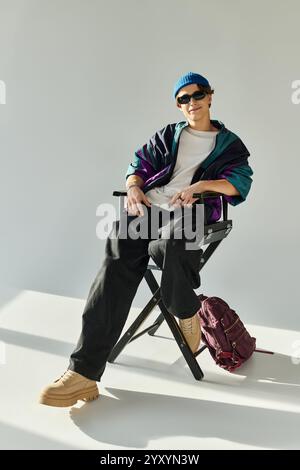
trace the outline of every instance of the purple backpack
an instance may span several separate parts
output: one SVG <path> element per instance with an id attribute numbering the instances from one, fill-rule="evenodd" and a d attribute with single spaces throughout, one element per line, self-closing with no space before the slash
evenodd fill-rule
<path id="1" fill-rule="evenodd" d="M 210 353 L 217 365 L 230 372 L 241 366 L 246 360 L 250 358 L 256 347 L 256 338 L 251 337 L 236 312 L 222 299 L 218 297 L 210 297 L 200 294 L 198 296 L 201 306 L 198 312 L 200 319 L 202 334 L 202 339 L 204 343 L 208 348 Z"/>

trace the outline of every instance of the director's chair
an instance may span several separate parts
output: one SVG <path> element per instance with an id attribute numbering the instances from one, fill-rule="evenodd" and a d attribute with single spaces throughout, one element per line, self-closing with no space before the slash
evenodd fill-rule
<path id="1" fill-rule="evenodd" d="M 204 376 L 196 358 L 207 346 L 203 346 L 195 353 L 192 352 L 187 343 L 175 318 L 166 308 L 161 298 L 160 288 L 151 270 L 162 270 L 158 266 L 149 263 L 144 276 L 153 296 L 136 319 L 123 335 L 113 348 L 108 359 L 108 363 L 113 363 L 126 345 L 146 333 L 153 336 L 165 319 L 195 379 L 200 381 Z M 208 245 L 204 252 L 202 249 L 201 264 L 200 271 L 207 262 L 221 242 L 228 235 L 232 228 L 232 220 L 228 220 L 228 204 L 223 194 L 218 192 L 211 191 L 207 191 L 203 193 L 193 193 L 193 198 L 200 198 L 198 203 L 203 204 L 205 198 L 217 197 L 221 196 L 222 200 L 222 206 L 223 220 L 210 224 L 206 224 L 204 219 L 204 236 L 202 240 L 201 246 Z M 137 331 L 158 304 L 161 312 L 153 324 L 136 334 Z M 113 196 L 127 196 L 127 191 L 114 191 Z M 202 303 L 199 300 L 199 309 Z"/>

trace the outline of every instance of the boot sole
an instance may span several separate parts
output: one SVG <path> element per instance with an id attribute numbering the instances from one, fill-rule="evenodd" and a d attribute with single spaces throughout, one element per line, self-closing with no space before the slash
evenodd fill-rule
<path id="1" fill-rule="evenodd" d="M 91 388 L 79 391 L 76 393 L 61 396 L 46 394 L 41 396 L 39 400 L 40 404 L 57 407 L 68 407 L 76 404 L 78 400 L 82 400 L 86 402 L 96 400 L 99 396 L 99 391 L 97 386 Z"/>

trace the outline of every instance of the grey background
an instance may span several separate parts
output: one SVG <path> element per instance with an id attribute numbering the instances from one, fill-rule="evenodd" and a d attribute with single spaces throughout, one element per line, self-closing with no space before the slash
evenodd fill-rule
<path id="1" fill-rule="evenodd" d="M 289 329 L 299 329 L 299 216 L 298 203 L 300 106 L 291 103 L 292 81 L 300 78 L 299 55 L 300 2 L 289 0 L 283 3 L 266 0 L 240 1 L 155 0 L 0 0 L 0 79 L 5 81 L 7 88 L 6 105 L 0 105 L 1 207 L 0 281 L 2 292 L 29 289 L 84 299 L 104 256 L 104 241 L 96 238 L 96 206 L 105 202 L 119 206 L 111 191 L 124 188 L 126 171 L 135 151 L 157 130 L 169 123 L 185 119 L 172 100 L 173 84 L 181 74 L 191 70 L 206 75 L 215 90 L 210 117 L 220 120 L 241 137 L 251 154 L 249 161 L 254 171 L 254 181 L 247 202 L 235 207 L 229 206 L 229 215 L 233 218 L 234 228 L 228 239 L 223 242 L 201 274 L 202 285 L 198 292 L 223 297 L 247 322 Z M 143 306 L 151 294 L 143 280 L 133 306 Z"/>

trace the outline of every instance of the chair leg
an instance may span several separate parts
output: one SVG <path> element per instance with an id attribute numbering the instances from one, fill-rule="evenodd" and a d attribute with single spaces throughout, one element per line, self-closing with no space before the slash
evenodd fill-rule
<path id="1" fill-rule="evenodd" d="M 204 376 L 203 372 L 193 353 L 189 347 L 174 316 L 167 311 L 164 314 L 165 318 L 172 333 L 193 375 L 196 380 L 202 380 Z"/>
<path id="2" fill-rule="evenodd" d="M 163 316 L 162 310 L 164 307 L 161 298 L 159 299 L 158 305 L 160 308 L 161 312 L 155 321 L 152 328 L 148 330 L 148 334 L 151 336 L 155 336 L 154 335 L 158 329 L 165 319 L 164 314 Z M 159 286 L 157 282 L 155 277 L 150 269 L 147 269 L 147 270 L 144 277 L 152 293 L 155 294 L 159 288 Z"/>
<path id="3" fill-rule="evenodd" d="M 215 242 L 211 242 L 202 255 L 200 271 L 214 252 L 221 242 L 221 240 Z M 145 277 L 146 281 L 152 293 L 155 294 L 159 286 L 150 268 L 146 270 Z M 165 319 L 163 314 L 161 313 L 157 318 L 154 323 L 153 327 L 147 333 L 153 337 L 157 330 Z M 161 312 L 163 311 L 164 307 L 161 300 L 158 304 L 160 308 Z"/>
<path id="4" fill-rule="evenodd" d="M 190 369 L 196 380 L 201 380 L 204 376 L 204 375 L 195 357 L 188 345 L 184 337 L 178 324 L 173 315 L 169 313 L 165 307 L 160 295 L 159 293 L 160 301 L 159 299 L 158 304 L 162 313 L 158 316 L 152 328 L 148 332 L 152 337 L 164 320 L 166 320 L 171 331 Z M 151 270 L 149 268 L 145 274 L 145 279 L 148 284 L 150 289 L 153 293 L 157 292 L 157 288 L 160 288 Z M 195 354 L 197 355 L 200 353 L 199 351 Z"/>
<path id="5" fill-rule="evenodd" d="M 108 361 L 109 363 L 113 363 L 118 356 L 127 344 L 143 334 L 149 330 L 152 326 L 152 325 L 141 332 L 139 334 L 135 335 L 136 332 L 139 328 L 144 322 L 157 304 L 160 297 L 159 294 L 159 287 L 157 293 L 157 294 L 153 296 L 133 323 L 132 324 L 113 348 L 109 356 Z"/>
<path id="6" fill-rule="evenodd" d="M 114 347 L 109 355 L 108 362 L 113 363 L 127 344 L 147 332 L 153 336 L 156 330 L 157 330 L 164 320 L 166 320 L 175 340 L 185 359 L 193 375 L 196 380 L 203 380 L 204 375 L 196 359 L 196 357 L 203 349 L 194 354 L 189 347 L 174 316 L 166 309 L 160 295 L 160 288 L 151 270 L 147 269 L 145 276 L 147 282 L 151 290 L 154 294 L 148 303 L 136 319 L 123 335 Z M 152 311 L 156 305 L 160 305 L 161 313 L 153 324 L 139 333 L 135 334 L 140 327 Z"/>

